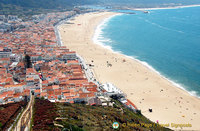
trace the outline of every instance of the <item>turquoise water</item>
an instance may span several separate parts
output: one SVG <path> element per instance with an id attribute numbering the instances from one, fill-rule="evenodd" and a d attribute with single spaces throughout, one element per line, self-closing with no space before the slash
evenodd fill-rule
<path id="1" fill-rule="evenodd" d="M 146 14 L 137 10 L 135 15 L 124 14 L 115 16 L 106 21 L 98 27 L 99 31 L 96 32 L 97 38 L 96 40 L 101 44 L 112 48 L 112 50 L 120 52 L 128 56 L 131 56 L 145 63 L 150 67 L 152 67 L 162 75 L 171 81 L 178 86 L 183 88 L 190 92 L 193 95 L 200 96 L 200 17 L 199 13 L 200 11 L 200 7 L 189 7 L 191 8 L 166 9 L 150 10 L 150 13 Z"/>

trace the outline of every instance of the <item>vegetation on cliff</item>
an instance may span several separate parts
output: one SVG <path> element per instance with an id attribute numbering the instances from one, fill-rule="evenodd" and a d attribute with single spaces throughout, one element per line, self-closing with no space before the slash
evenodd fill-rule
<path id="1" fill-rule="evenodd" d="M 119 126 L 118 130 L 142 130 L 144 131 L 149 130 L 156 131 L 161 130 L 165 131 L 170 130 L 150 121 L 139 112 L 135 113 L 122 105 L 120 102 L 113 100 L 115 103 L 113 107 L 93 106 L 82 104 L 59 103 L 51 103 L 47 100 L 43 100 L 37 99 L 35 107 L 36 107 L 38 111 L 35 112 L 34 116 L 35 120 L 37 115 L 37 119 L 41 121 L 41 122 L 34 123 L 34 126 L 38 126 L 35 124 L 43 124 L 43 127 L 51 127 L 51 129 L 58 130 L 68 130 L 66 129 L 75 130 L 103 130 L 101 129 L 108 130 L 114 130 L 112 126 L 113 122 L 118 122 Z M 48 105 L 48 108 L 44 107 Z M 44 121 L 46 121 L 46 126 L 44 122 Z M 39 109 L 39 104 L 41 108 Z"/>

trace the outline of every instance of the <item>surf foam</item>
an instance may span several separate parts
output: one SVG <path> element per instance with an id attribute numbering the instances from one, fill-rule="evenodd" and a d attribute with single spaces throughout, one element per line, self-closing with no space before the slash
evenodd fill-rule
<path id="1" fill-rule="evenodd" d="M 102 31 L 107 25 L 109 21 L 113 18 L 117 16 L 124 15 L 122 14 L 117 14 L 115 15 L 114 15 L 110 17 L 105 19 L 97 26 L 93 37 L 93 41 L 94 43 L 99 45 L 115 53 L 123 55 L 128 58 L 129 58 L 138 62 L 147 68 L 151 71 L 154 72 L 169 82 L 176 87 L 177 87 L 187 92 L 192 96 L 194 96 L 198 98 L 200 98 L 200 96 L 197 95 L 197 92 L 192 90 L 193 91 L 186 90 L 186 87 L 180 83 L 175 82 L 169 78 L 165 76 L 158 71 L 146 62 L 138 59 L 137 56 L 129 56 L 124 54 L 123 52 L 114 50 L 113 51 L 112 46 L 106 45 L 106 43 L 103 43 L 107 41 L 111 42 L 113 41 L 107 38 L 103 37 L 103 31 Z"/>

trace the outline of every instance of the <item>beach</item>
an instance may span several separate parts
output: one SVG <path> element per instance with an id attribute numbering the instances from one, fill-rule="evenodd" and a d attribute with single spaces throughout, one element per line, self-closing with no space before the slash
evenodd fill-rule
<path id="1" fill-rule="evenodd" d="M 184 127 L 187 125 L 183 125 L 182 129 L 189 130 L 200 130 L 200 124 L 199 126 L 200 116 L 200 99 L 196 97 L 192 96 L 187 92 L 179 88 L 174 85 L 169 81 L 154 71 L 145 66 L 138 61 L 121 54 L 112 51 L 99 45 L 93 41 L 93 37 L 96 29 L 99 24 L 104 20 L 118 14 L 110 12 L 96 12 L 92 13 L 82 14 L 68 21 L 71 24 L 63 24 L 58 27 L 63 45 L 67 46 L 70 50 L 75 51 L 84 58 L 86 64 L 91 64 L 95 66 L 90 68 L 95 75 L 96 79 L 101 83 L 109 82 L 113 84 L 117 87 L 121 89 L 134 104 L 141 110 L 142 114 L 151 120 L 155 122 L 159 122 L 161 124 L 169 124 L 169 128 L 174 129 L 181 129 L 179 124 L 191 124 L 192 127 Z M 147 111 L 150 108 L 152 108 L 152 112 Z"/>

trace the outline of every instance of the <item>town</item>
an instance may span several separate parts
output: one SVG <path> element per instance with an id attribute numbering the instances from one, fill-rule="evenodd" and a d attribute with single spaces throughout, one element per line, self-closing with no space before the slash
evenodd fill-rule
<path id="1" fill-rule="evenodd" d="M 62 45 L 57 28 L 59 24 L 70 18 L 74 17 L 78 13 L 75 9 L 74 11 L 51 13 L 32 16 L 32 20 L 23 22 L 16 16 L 0 16 L 1 23 L 0 36 L 0 104 L 15 103 L 24 100 L 26 97 L 29 101 L 31 93 L 34 93 L 34 96 L 40 98 L 47 99 L 52 102 L 82 103 L 93 105 L 112 106 L 111 100 L 110 96 L 117 96 L 120 100 L 123 103 L 135 111 L 137 108 L 133 103 L 126 99 L 126 95 L 120 90 L 110 83 L 100 84 L 95 78 L 87 65 L 82 58 L 73 51 Z"/>

